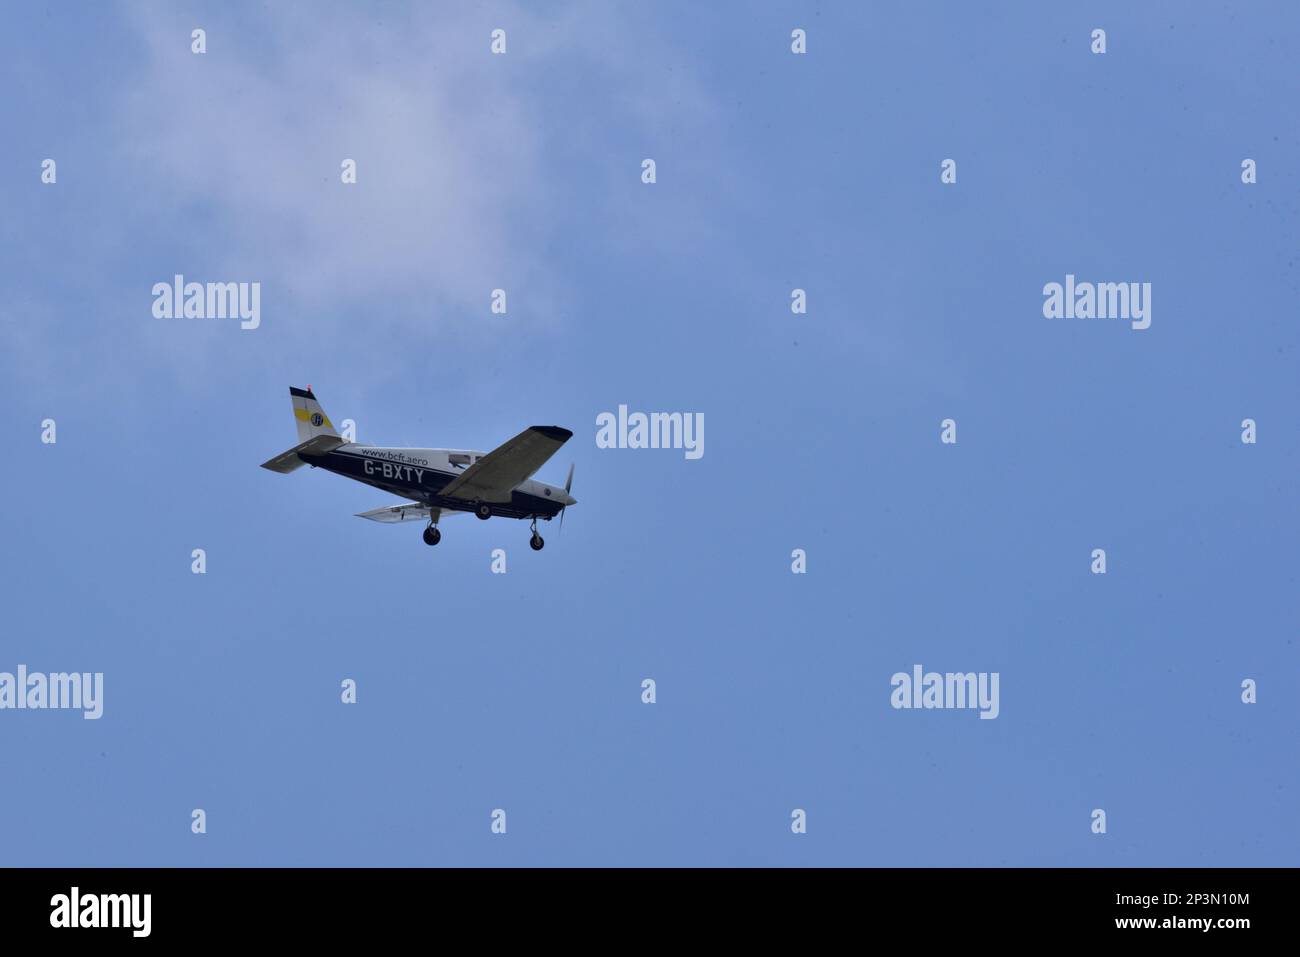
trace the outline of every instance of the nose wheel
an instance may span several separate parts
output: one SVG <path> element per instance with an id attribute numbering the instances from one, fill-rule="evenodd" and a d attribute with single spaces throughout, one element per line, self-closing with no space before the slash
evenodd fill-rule
<path id="1" fill-rule="evenodd" d="M 537 520 L 535 515 L 532 520 L 530 528 L 532 533 L 529 544 L 533 551 L 540 551 L 544 546 L 544 539 L 537 533 Z"/>

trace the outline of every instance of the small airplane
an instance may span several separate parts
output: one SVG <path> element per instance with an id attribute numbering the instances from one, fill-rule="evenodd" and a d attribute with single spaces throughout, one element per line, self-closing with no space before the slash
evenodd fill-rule
<path id="1" fill-rule="evenodd" d="M 573 477 L 572 464 L 563 488 L 534 481 L 530 478 L 572 435 L 572 431 L 554 426 L 532 426 L 489 453 L 465 450 L 377 447 L 345 441 L 336 431 L 308 385 L 308 389 L 289 388 L 300 443 L 262 464 L 263 468 L 286 474 L 308 464 L 399 495 L 409 502 L 358 513 L 358 517 L 385 523 L 426 520 L 423 541 L 432 547 L 440 541 L 439 521 L 443 516 L 472 513 L 482 520 L 497 516 L 531 520 L 531 549 L 542 550 L 544 541 L 537 531 L 537 520 L 560 516 L 577 501 L 570 494 Z"/>

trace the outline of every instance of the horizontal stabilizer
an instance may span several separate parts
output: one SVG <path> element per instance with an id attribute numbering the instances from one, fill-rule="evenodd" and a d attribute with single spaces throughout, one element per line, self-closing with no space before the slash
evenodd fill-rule
<path id="1" fill-rule="evenodd" d="M 263 463 L 261 467 L 280 473 L 289 473 L 306 464 L 299 454 L 321 455 L 348 443 L 339 436 L 322 434 L 308 440 L 286 451 Z"/>

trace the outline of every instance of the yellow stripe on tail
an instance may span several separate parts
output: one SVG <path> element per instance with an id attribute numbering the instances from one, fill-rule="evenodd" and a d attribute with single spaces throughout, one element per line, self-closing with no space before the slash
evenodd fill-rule
<path id="1" fill-rule="evenodd" d="M 291 387 L 290 390 L 299 441 L 303 442 L 321 435 L 339 436 L 331 422 L 309 387 L 305 390 Z"/>

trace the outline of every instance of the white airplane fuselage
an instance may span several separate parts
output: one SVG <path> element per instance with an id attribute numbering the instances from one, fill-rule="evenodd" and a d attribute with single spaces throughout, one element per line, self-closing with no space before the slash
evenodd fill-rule
<path id="1" fill-rule="evenodd" d="M 319 455 L 301 453 L 301 458 L 308 464 L 361 482 L 433 508 L 445 510 L 474 511 L 475 501 L 440 495 L 443 489 L 487 453 L 471 450 L 383 447 L 348 443 Z M 563 488 L 528 479 L 513 488 L 509 501 L 486 502 L 493 516 L 552 519 L 564 506 L 576 503 Z"/>

